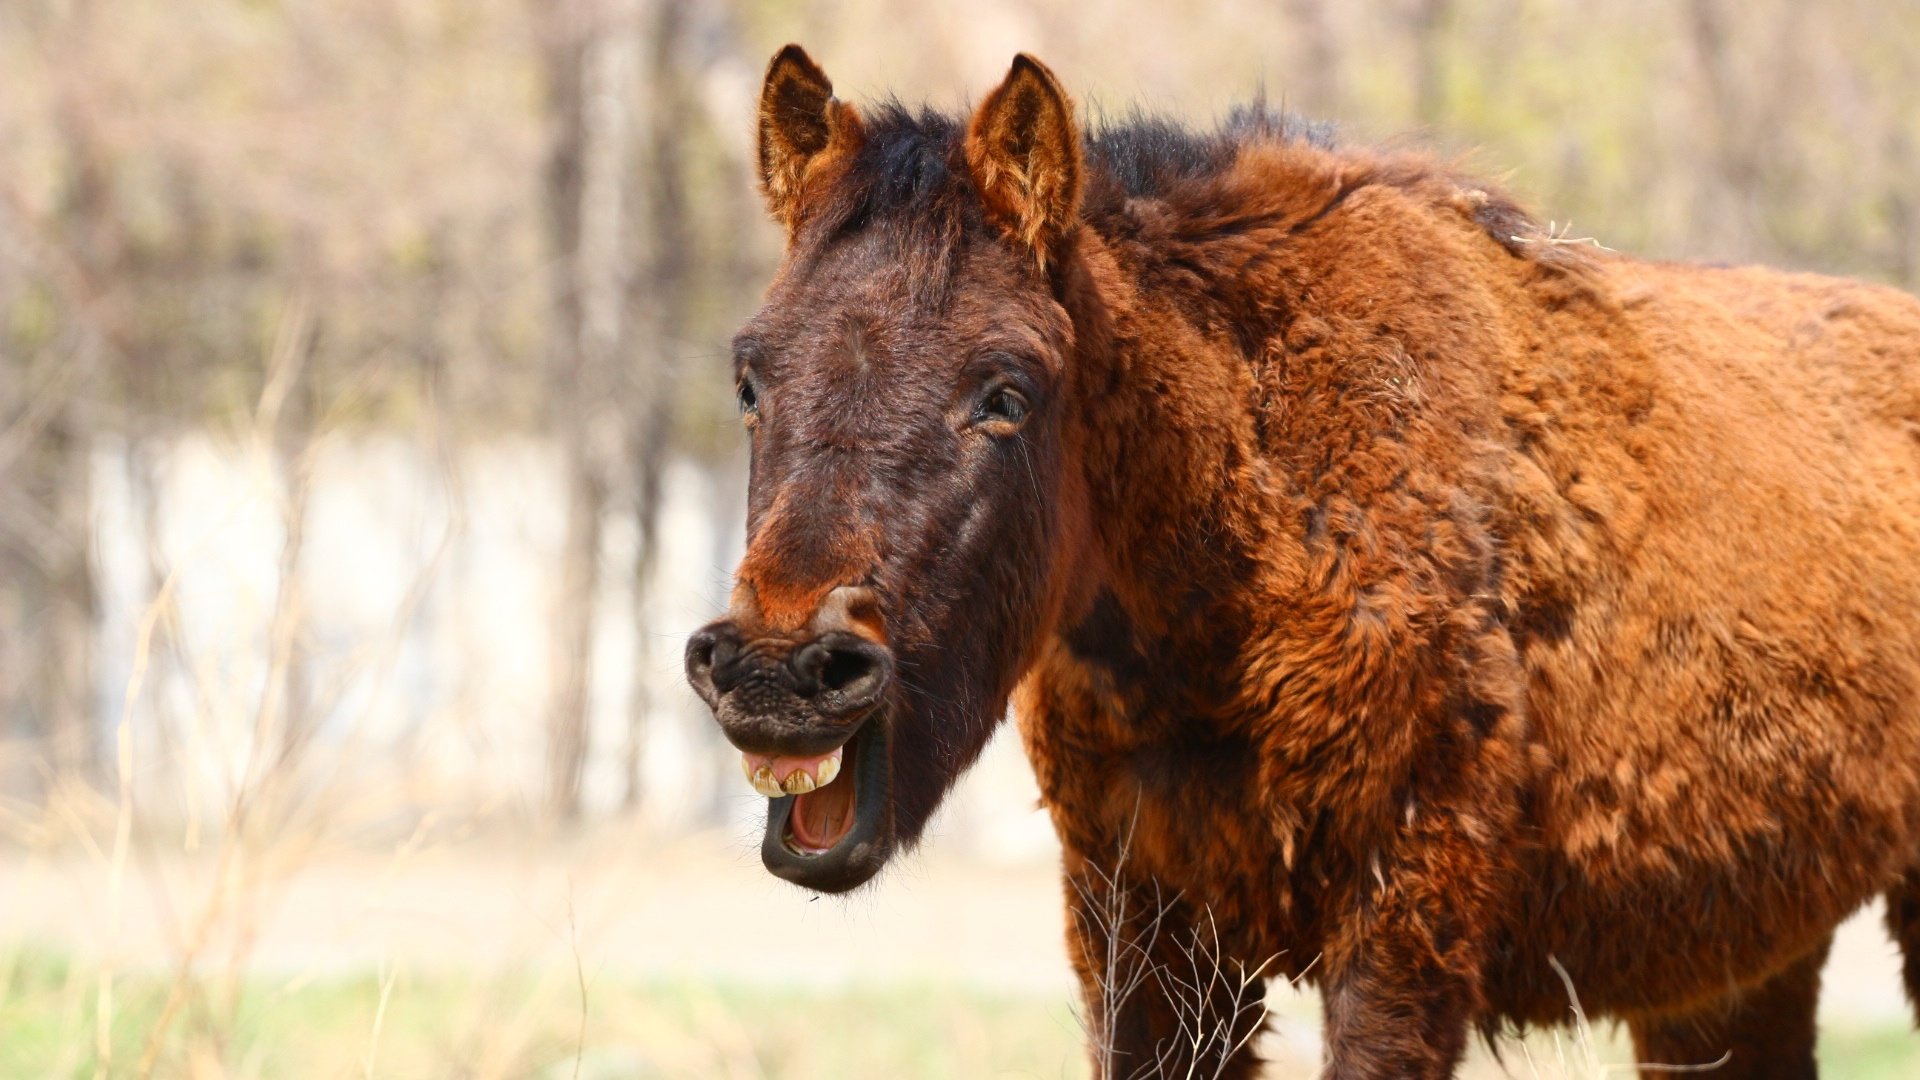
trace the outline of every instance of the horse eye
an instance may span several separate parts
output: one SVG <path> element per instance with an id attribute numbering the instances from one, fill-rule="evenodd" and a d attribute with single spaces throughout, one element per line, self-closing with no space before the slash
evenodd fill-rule
<path id="1" fill-rule="evenodd" d="M 996 422 L 1004 424 L 1018 424 L 1026 418 L 1029 408 L 1027 401 L 1021 394 L 1009 388 L 1000 388 L 991 393 L 981 404 L 976 413 L 976 421 Z"/>
<path id="2" fill-rule="evenodd" d="M 749 416 L 757 414 L 758 408 L 757 395 L 751 381 L 742 379 L 737 388 L 738 405 L 742 413 Z"/>

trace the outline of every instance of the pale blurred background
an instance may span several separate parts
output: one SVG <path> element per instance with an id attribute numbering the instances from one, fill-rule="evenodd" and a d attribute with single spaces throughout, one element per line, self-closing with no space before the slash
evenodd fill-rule
<path id="1" fill-rule="evenodd" d="M 0 1037 L 0 1077 L 832 1077 L 1085 1075 L 1063 947 L 1051 835 L 1014 739 L 1000 738 L 916 855 L 853 900 L 814 900 L 758 868 L 759 799 L 679 676 L 683 636 L 722 608 L 741 538 L 745 471 L 725 344 L 779 255 L 748 178 L 752 110 L 765 58 L 789 39 L 803 42 L 852 101 L 892 95 L 958 109 L 994 83 L 1021 49 L 1044 57 L 1094 117 L 1147 109 L 1204 123 L 1260 90 L 1361 140 L 1431 146 L 1509 184 L 1560 233 L 1651 256 L 1756 261 L 1920 286 L 1920 6 L 1903 0 L 1386 0 L 931 2 L 872 0 L 0 0 Z M 1837 1076 L 1920 1076 L 1888 946 L 1865 919 L 1844 934 L 1829 981 L 1823 1054 Z M 1480 1055 L 1474 1076 L 1599 1076 L 1626 1052 L 1607 1030 Z M 1319 1050 L 1312 998 L 1276 991 L 1275 1076 L 1309 1069 Z"/>

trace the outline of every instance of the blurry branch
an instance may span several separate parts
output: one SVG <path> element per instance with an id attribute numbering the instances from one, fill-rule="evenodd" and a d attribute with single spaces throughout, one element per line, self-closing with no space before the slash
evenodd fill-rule
<path id="1" fill-rule="evenodd" d="M 368 1042 L 368 1046 L 363 1065 L 363 1075 L 369 1080 L 377 1076 L 376 1068 L 380 1040 L 398 968 L 389 964 L 380 974 L 380 992 Z"/>
<path id="2" fill-rule="evenodd" d="M 113 845 L 109 862 L 107 909 L 111 929 L 117 929 L 117 919 L 122 902 L 134 822 L 135 802 L 134 711 L 151 668 L 157 627 L 172 601 L 175 579 L 170 577 L 160 584 L 156 594 L 139 619 L 130 671 L 115 732 L 115 774 L 117 799 Z M 104 1074 L 112 1060 L 111 1020 L 115 973 L 111 955 L 98 974 L 95 1008 L 100 1019 L 96 1032 L 96 1071 Z"/>
<path id="3" fill-rule="evenodd" d="M 158 1011 L 146 1030 L 135 1076 L 170 1075 L 173 1058 L 192 1045 L 194 1033 L 175 1034 L 189 1019 L 206 1022 L 210 981 L 205 971 L 217 946 L 224 945 L 228 961 L 224 975 L 228 1013 L 215 1030 L 232 1030 L 248 973 L 248 959 L 275 885 L 287 881 L 337 830 L 343 810 L 368 820 L 403 809 L 400 799 L 368 799 L 369 787 L 355 769 L 366 767 L 363 752 L 373 709 L 384 699 L 395 658 L 460 524 L 456 515 L 392 616 L 392 630 L 362 647 L 372 670 L 364 709 L 346 723 L 348 737 L 324 759 L 308 754 L 312 732 L 290 733 L 288 665 L 309 620 L 300 588 L 297 518 L 308 504 L 317 429 L 304 433 L 298 461 L 288 464 L 283 429 L 309 371 L 315 341 L 311 300 L 303 294 L 291 300 L 267 358 L 265 379 L 251 417 L 251 453 L 278 494 L 290 555 L 282 550 L 280 586 L 266 630 L 270 666 L 266 677 L 251 689 L 253 728 L 245 743 L 236 782 L 220 817 L 216 856 L 206 886 L 175 946 L 175 967 Z M 113 853 L 115 908 L 136 815 L 132 716 L 149 671 L 154 627 L 172 606 L 177 570 L 165 579 L 142 621 L 119 730 L 121 788 Z M 382 975 L 379 1004 L 364 1066 L 371 1074 L 396 971 L 390 968 Z M 333 696 L 316 700 L 313 718 L 335 714 L 355 671 L 348 665 Z M 396 859 L 409 855 L 435 822 L 428 813 L 399 848 Z M 106 965 L 101 976 L 101 1013 L 109 1016 L 114 970 Z M 156 903 L 168 904 L 169 886 L 157 867 L 149 867 Z M 111 1076 L 112 1045 L 103 1034 L 97 1056 L 102 1070 Z M 196 688 L 201 699 L 213 698 L 217 692 L 203 684 Z M 142 844 L 140 854 L 152 863 L 156 851 Z M 206 745 L 186 748 L 205 756 Z"/>
<path id="4" fill-rule="evenodd" d="M 1154 956 L 1171 903 L 1162 897 L 1158 880 L 1151 881 L 1152 901 L 1142 910 L 1135 910 L 1133 892 L 1123 880 L 1132 840 L 1132 827 L 1121 842 L 1111 871 L 1089 862 L 1084 873 L 1067 878 L 1080 903 L 1069 905 L 1082 954 L 1097 963 L 1097 997 L 1084 1003 L 1088 1012 L 1079 1016 L 1103 1078 L 1115 1077 L 1119 1054 L 1113 1030 L 1114 1021 L 1155 974 L 1157 966 Z"/>
<path id="5" fill-rule="evenodd" d="M 578 922 L 575 911 L 572 892 L 570 883 L 566 903 L 568 942 L 579 1000 L 579 1022 L 575 1037 L 575 1050 L 572 1067 L 572 1080 L 579 1080 L 584 1059 L 589 1013 L 589 993 L 584 964 L 580 950 Z"/>
<path id="6" fill-rule="evenodd" d="M 1159 1048 L 1153 1075 L 1218 1078 L 1225 1075 L 1232 1060 L 1263 1030 L 1268 1014 L 1264 993 L 1266 970 L 1278 957 L 1271 957 L 1252 967 L 1226 954 L 1210 907 L 1203 910 L 1205 927 L 1193 926 L 1187 939 L 1175 942 L 1183 964 L 1162 966 L 1160 983 L 1178 1019 L 1178 1039 Z"/>
<path id="7" fill-rule="evenodd" d="M 1569 1063 L 1565 1046 L 1560 1042 L 1558 1030 L 1554 1034 L 1556 1053 L 1556 1075 L 1570 1078 L 1576 1076 L 1605 1080 L 1613 1076 L 1663 1074 L 1710 1073 L 1728 1064 L 1732 1056 L 1730 1050 L 1715 1061 L 1696 1064 L 1672 1064 L 1650 1063 L 1614 1064 L 1601 1062 L 1599 1044 L 1571 977 L 1557 957 L 1549 955 L 1548 963 L 1568 994 L 1573 1040 L 1580 1059 Z M 1534 1077 L 1543 1077 L 1524 1041 L 1520 1049 Z"/>
<path id="8" fill-rule="evenodd" d="M 1210 907 L 1183 904 L 1181 895 L 1165 896 L 1157 879 L 1132 880 L 1127 869 L 1134 833 L 1130 824 L 1110 869 L 1085 860 L 1067 879 L 1077 902 L 1069 905 L 1080 954 L 1092 967 L 1096 985 L 1078 1018 L 1090 1044 L 1096 1075 L 1103 1080 L 1201 1080 L 1217 1080 L 1234 1067 L 1235 1059 L 1264 1028 L 1268 1014 L 1264 993 L 1266 974 L 1277 955 L 1249 968 L 1223 944 Z M 1151 1049 L 1151 1059 L 1130 1061 L 1119 1046 L 1115 1027 L 1128 1012 L 1169 1017 L 1173 1032 Z"/>
<path id="9" fill-rule="evenodd" d="M 278 739 L 278 761 L 295 757 L 311 735 L 306 664 L 302 639 L 307 620 L 302 555 L 307 531 L 313 456 L 317 449 L 307 371 L 318 333 L 312 321 L 310 299 L 296 295 L 281 322 L 257 412 L 256 442 L 271 450 L 265 456 L 276 464 L 284 500 L 282 508 L 283 538 L 276 580 L 276 596 L 268 647 L 269 677 L 256 714 L 255 739 Z"/>
<path id="10" fill-rule="evenodd" d="M 283 795 L 278 789 L 294 781 L 294 770 L 283 766 L 289 719 L 297 716 L 290 698 L 300 687 L 290 680 L 295 644 L 305 623 L 298 561 L 309 478 L 305 469 L 281 469 L 280 485 L 285 494 L 283 522 L 286 533 L 275 605 L 268 625 L 269 673 L 259 689 L 240 784 L 228 806 L 209 893 L 178 952 L 176 970 L 158 1016 L 149 1029 L 136 1074 L 143 1079 L 153 1075 L 167 1046 L 172 1025 L 196 988 L 199 961 L 234 912 L 261 883 L 248 842 L 258 805 Z M 254 415 L 257 453 L 271 463 L 281 456 L 270 448 L 285 446 L 278 433 L 289 402 L 297 394 L 311 341 L 307 300 L 303 296 L 292 303 L 268 357 L 266 376 Z M 140 686 L 137 679 L 129 683 L 127 710 L 119 727 L 121 789 L 115 863 L 125 858 L 126 833 L 134 813 L 130 712 Z M 142 649 L 151 643 L 153 618 L 171 593 L 170 582 L 142 624 Z M 268 827 L 276 842 L 310 846 L 316 834 L 312 825 L 295 839 Z M 102 1068 L 110 1061 L 110 1046 L 102 1044 Z"/>

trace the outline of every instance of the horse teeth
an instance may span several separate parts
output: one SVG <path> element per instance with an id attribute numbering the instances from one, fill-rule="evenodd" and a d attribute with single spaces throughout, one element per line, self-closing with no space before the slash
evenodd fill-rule
<path id="1" fill-rule="evenodd" d="M 776 798 L 781 796 L 785 793 L 780 782 L 775 777 L 770 764 L 762 764 L 754 770 L 750 778 L 753 786 L 760 794 L 770 798 Z"/>
<path id="2" fill-rule="evenodd" d="M 808 793 L 833 782 L 842 770 L 844 750 L 837 748 L 827 754 L 808 758 L 743 754 L 740 761 L 743 773 L 757 792 L 770 798 Z"/>

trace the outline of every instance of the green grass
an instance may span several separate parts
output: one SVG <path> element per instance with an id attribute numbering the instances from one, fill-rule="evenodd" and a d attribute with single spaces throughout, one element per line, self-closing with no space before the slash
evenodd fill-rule
<path id="1" fill-rule="evenodd" d="M 620 1078 L 1084 1078 L 1081 1034 L 1065 1000 L 993 994 L 929 984 L 839 989 L 776 989 L 697 982 L 643 983 L 586 976 L 584 1014 L 579 976 L 573 970 L 517 971 L 497 977 L 366 975 L 295 982 L 258 975 L 232 979 L 216 972 L 195 972 L 164 1027 L 151 1076 L 171 1078 L 253 1077 L 514 1078 L 605 1080 Z M 167 972 L 120 973 L 113 979 L 106 1068 L 99 1069 L 100 972 L 59 957 L 24 950 L 0 960 L 0 1078 L 137 1077 L 177 983 Z M 1831 1029 L 1822 1035 L 1820 1054 L 1824 1074 L 1856 1080 L 1920 1077 L 1920 1040 L 1903 1027 Z M 1584 1047 L 1537 1032 L 1526 1053 L 1508 1046 L 1503 1068 L 1478 1053 L 1463 1076 L 1590 1080 Z M 1632 1077 L 1624 1033 L 1602 1027 L 1596 1051 L 1608 1077 Z M 1280 1056 L 1274 1076 L 1312 1067 L 1306 1048 L 1268 1047 Z M 1311 1002 L 1300 998 L 1285 1009 L 1297 1018 L 1311 1016 Z"/>
<path id="2" fill-rule="evenodd" d="M 383 1078 L 502 1077 L 621 1077 L 1083 1077 L 1080 1033 L 1065 1001 L 991 995 L 927 985 L 839 990 L 747 988 L 703 983 L 622 983 L 588 976 L 583 1023 L 581 988 L 572 970 L 488 978 L 347 977 L 294 984 L 256 976 L 233 983 L 201 973 L 166 1028 L 155 1077 L 359 1077 L 371 1073 Z M 93 1077 L 97 1066 L 98 972 L 79 971 L 63 959 L 26 953 L 15 956 L 0 1007 L 0 1078 Z M 173 979 L 164 973 L 138 973 L 115 978 L 107 1076 L 135 1076 L 163 1011 Z"/>
<path id="3" fill-rule="evenodd" d="M 1817 1053 L 1823 1075 L 1850 1080 L 1911 1080 L 1920 1075 L 1920 1036 L 1904 1026 L 1866 1029 L 1830 1027 L 1822 1032 Z"/>

